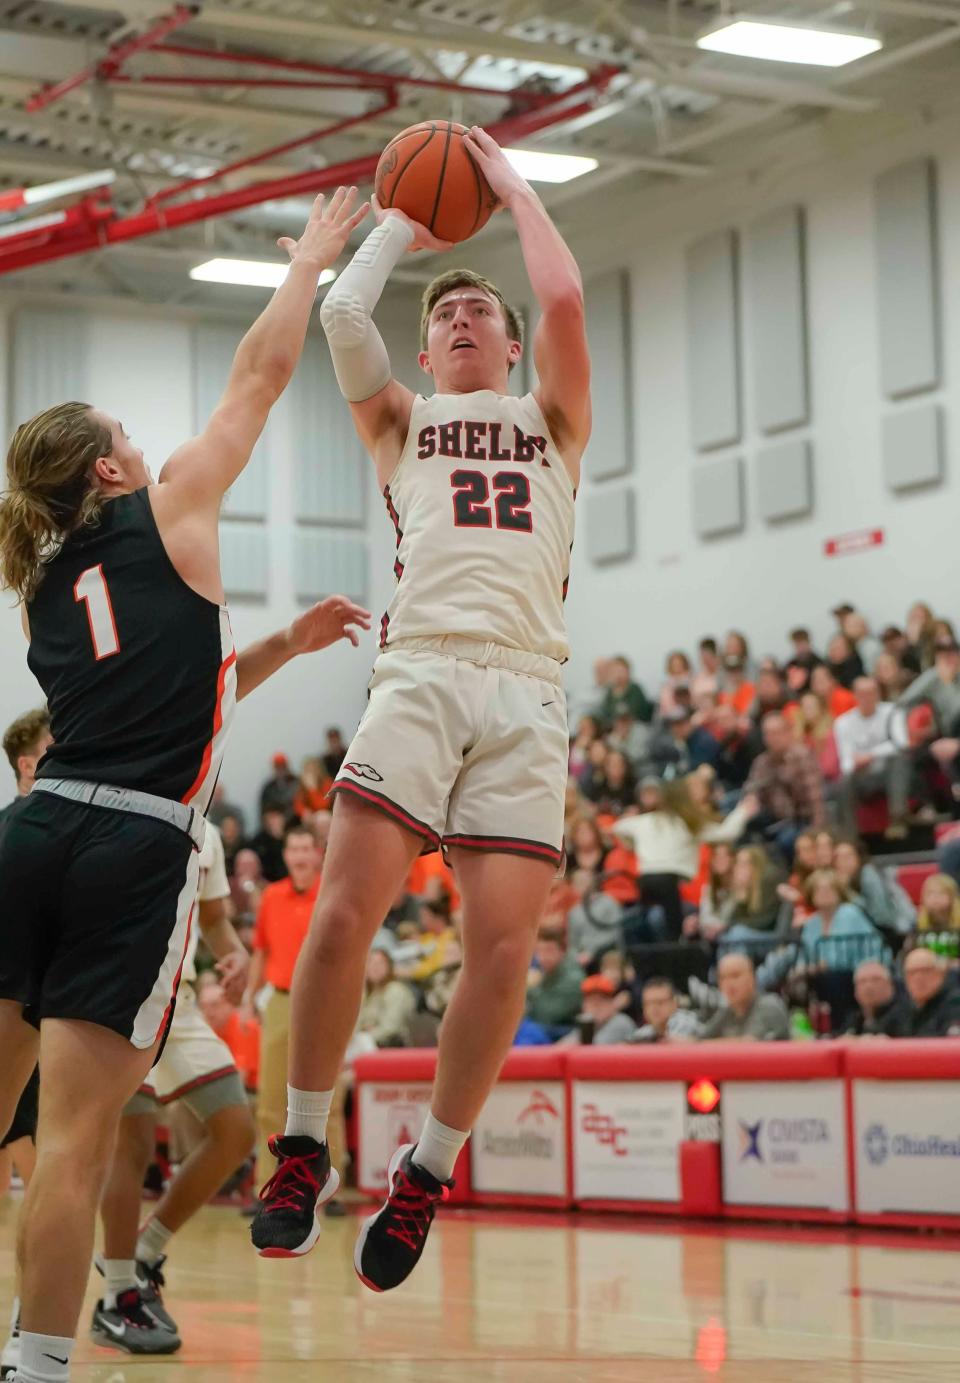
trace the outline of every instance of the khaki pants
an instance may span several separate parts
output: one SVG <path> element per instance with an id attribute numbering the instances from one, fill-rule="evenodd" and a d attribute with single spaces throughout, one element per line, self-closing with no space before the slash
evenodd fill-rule
<path id="1" fill-rule="evenodd" d="M 275 991 L 269 999 L 262 1020 L 259 1091 L 257 1105 L 258 1140 L 256 1176 L 259 1187 L 272 1175 L 277 1164 L 267 1148 L 270 1135 L 283 1132 L 286 1121 L 287 1066 L 290 1017 L 290 994 Z M 343 1113 L 345 1086 L 341 1076 L 336 1083 L 328 1125 L 328 1141 L 332 1165 L 343 1175 L 346 1155 Z"/>

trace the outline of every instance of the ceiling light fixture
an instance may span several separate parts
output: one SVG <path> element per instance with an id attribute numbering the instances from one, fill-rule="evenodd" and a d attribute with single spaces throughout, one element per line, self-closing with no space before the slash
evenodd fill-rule
<path id="1" fill-rule="evenodd" d="M 505 148 L 503 152 L 514 169 L 529 182 L 564 183 L 595 170 L 598 166 L 598 161 L 590 157 L 560 154 L 534 150 Z"/>
<path id="2" fill-rule="evenodd" d="M 786 25 L 776 22 L 734 17 L 719 27 L 697 38 L 697 46 L 707 51 L 781 62 L 830 67 L 840 67 L 879 50 L 883 45 L 880 39 L 860 34 Z"/>
<path id="3" fill-rule="evenodd" d="M 275 289 L 284 281 L 290 264 L 275 261 L 222 258 L 214 258 L 190 269 L 189 276 L 196 281 Z M 336 276 L 335 270 L 328 268 L 322 271 L 319 277 L 319 284 L 330 283 Z"/>

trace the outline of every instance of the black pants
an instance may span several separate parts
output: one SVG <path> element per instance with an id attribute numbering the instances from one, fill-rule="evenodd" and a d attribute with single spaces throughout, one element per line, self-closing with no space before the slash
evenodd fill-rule
<path id="1" fill-rule="evenodd" d="M 645 906 L 659 905 L 664 910 L 666 925 L 666 940 L 677 941 L 682 936 L 683 910 L 680 892 L 680 883 L 685 881 L 682 876 L 667 873 L 655 874 L 642 874 L 639 881 L 641 901 Z"/>

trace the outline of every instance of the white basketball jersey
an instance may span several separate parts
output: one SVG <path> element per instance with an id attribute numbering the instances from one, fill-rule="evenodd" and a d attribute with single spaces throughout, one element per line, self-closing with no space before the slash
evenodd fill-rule
<path id="1" fill-rule="evenodd" d="M 534 396 L 504 396 L 485 390 L 467 394 L 440 394 L 415 397 L 405 447 L 383 495 L 397 534 L 396 591 L 381 625 L 381 649 L 399 638 L 455 635 L 492 642 L 565 661 L 569 653 L 563 609 L 574 533 L 574 485 Z"/>

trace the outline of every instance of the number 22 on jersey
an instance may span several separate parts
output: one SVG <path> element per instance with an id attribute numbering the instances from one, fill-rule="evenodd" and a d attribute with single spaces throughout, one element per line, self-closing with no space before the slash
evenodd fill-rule
<path id="1" fill-rule="evenodd" d="M 74 598 L 76 602 L 85 604 L 95 656 L 97 662 L 120 652 L 120 644 L 108 588 L 101 563 L 85 570 L 76 581 L 74 588 Z"/>

